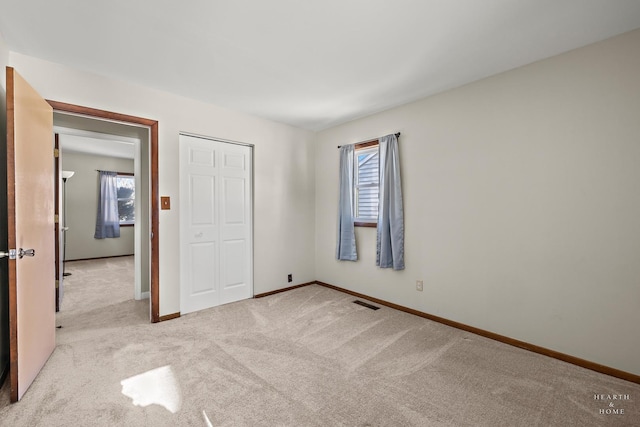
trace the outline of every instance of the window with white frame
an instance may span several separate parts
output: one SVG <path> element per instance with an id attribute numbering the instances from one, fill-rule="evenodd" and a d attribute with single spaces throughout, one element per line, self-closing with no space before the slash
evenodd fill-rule
<path id="1" fill-rule="evenodd" d="M 135 178 L 133 175 L 117 174 L 117 181 L 118 212 L 119 214 L 120 225 L 135 225 Z"/>
<path id="2" fill-rule="evenodd" d="M 355 163 L 354 168 L 355 173 L 354 182 L 354 203 L 355 225 L 360 226 L 369 226 L 373 227 L 377 226 L 378 210 L 379 180 L 379 158 L 378 143 L 374 145 L 370 144 L 365 144 L 361 149 L 356 145 L 354 160 Z"/>

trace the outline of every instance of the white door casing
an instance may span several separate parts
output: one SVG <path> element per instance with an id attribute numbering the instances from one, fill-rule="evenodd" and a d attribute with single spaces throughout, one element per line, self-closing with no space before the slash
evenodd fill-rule
<path id="1" fill-rule="evenodd" d="M 182 314 L 248 298 L 253 295 L 252 228 L 252 150 L 250 146 L 182 134 L 180 138 L 180 219 L 181 309 Z"/>

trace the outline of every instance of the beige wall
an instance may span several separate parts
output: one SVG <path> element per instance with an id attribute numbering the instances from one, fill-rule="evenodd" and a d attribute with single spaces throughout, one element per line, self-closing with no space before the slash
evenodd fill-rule
<path id="1" fill-rule="evenodd" d="M 476 83 L 318 133 L 316 150 L 316 278 L 321 281 L 636 374 L 640 374 L 640 309 L 640 79 L 640 30 L 476 82 Z M 334 259 L 336 235 L 338 156 L 337 145 L 363 140 L 401 130 L 400 142 L 406 222 L 406 270 L 397 272 L 375 268 L 375 229 L 357 228 L 359 262 L 339 262 Z M 415 291 L 415 280 L 424 280 L 424 292 Z"/>
<path id="2" fill-rule="evenodd" d="M 62 151 L 62 169 L 76 172 L 74 176 L 66 181 L 66 226 L 69 227 L 66 237 L 65 261 L 82 259 L 95 258 L 134 254 L 134 227 L 121 227 L 121 238 L 103 239 L 94 239 L 98 198 L 98 170 L 106 170 L 130 173 L 134 173 L 134 161 L 129 159 L 102 156 Z M 65 135 L 59 135 L 62 143 Z"/>
<path id="3" fill-rule="evenodd" d="M 184 131 L 255 144 L 255 293 L 286 287 L 286 273 L 294 274 L 294 284 L 316 279 L 640 375 L 640 341 L 634 327 L 640 323 L 639 309 L 640 245 L 640 202 L 636 185 L 640 180 L 640 120 L 640 58 L 637 54 L 640 30 L 407 105 L 315 134 L 306 131 L 150 89 L 91 74 L 11 52 L 10 63 L 46 98 L 160 120 L 160 194 L 171 196 L 173 209 L 160 214 L 160 316 L 179 311 L 179 233 L 178 132 Z M 400 144 L 404 183 L 406 219 L 406 271 L 375 269 L 375 229 L 357 229 L 360 262 L 334 261 L 337 190 L 337 145 L 361 140 L 401 130 Z M 415 291 L 415 280 L 424 280 L 424 293 Z"/>
<path id="4" fill-rule="evenodd" d="M 44 98 L 159 120 L 159 191 L 161 196 L 170 196 L 172 209 L 160 211 L 159 225 L 160 254 L 160 316 L 174 313 L 180 310 L 179 292 L 180 280 L 178 247 L 179 243 L 179 180 L 178 133 L 182 131 L 254 144 L 254 218 L 254 292 L 261 293 L 288 286 L 287 273 L 293 273 L 294 284 L 315 280 L 314 259 L 314 192 L 313 133 L 182 97 L 81 71 L 35 58 L 11 52 L 10 62 Z"/>

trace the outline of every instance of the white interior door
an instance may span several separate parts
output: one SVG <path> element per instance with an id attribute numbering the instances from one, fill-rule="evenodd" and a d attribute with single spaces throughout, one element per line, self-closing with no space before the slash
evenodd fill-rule
<path id="1" fill-rule="evenodd" d="M 252 254 L 252 168 L 251 147 L 180 134 L 180 156 L 181 278 L 181 313 L 187 313 L 251 297 L 253 293 Z"/>

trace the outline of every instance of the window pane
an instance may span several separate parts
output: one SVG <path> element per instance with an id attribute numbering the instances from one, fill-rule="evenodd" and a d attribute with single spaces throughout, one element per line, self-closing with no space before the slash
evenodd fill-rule
<path id="1" fill-rule="evenodd" d="M 135 222 L 135 178 L 132 176 L 122 175 L 118 175 L 117 180 L 117 191 L 119 215 L 120 223 L 127 223 L 131 224 Z"/>
<path id="2" fill-rule="evenodd" d="M 135 182 L 134 177 L 122 176 L 117 176 L 117 195 L 118 199 L 127 199 L 135 197 Z"/>
<path id="3" fill-rule="evenodd" d="M 371 187 L 361 187 L 357 189 L 357 199 L 358 203 L 356 215 L 358 218 L 365 219 L 377 219 L 378 213 L 378 198 L 379 190 L 378 186 L 373 186 Z"/>
<path id="4" fill-rule="evenodd" d="M 355 203 L 356 201 L 355 213 L 358 220 L 376 222 L 378 214 L 378 201 L 379 187 L 378 189 L 379 174 L 378 147 L 373 147 L 360 150 L 356 153 L 356 164 Z"/>
<path id="5" fill-rule="evenodd" d="M 133 222 L 135 218 L 134 215 L 135 209 L 135 205 L 134 200 L 118 200 L 118 206 L 119 216 L 120 222 Z"/>
<path id="6" fill-rule="evenodd" d="M 373 153 L 363 154 L 358 156 L 358 184 L 378 183 L 378 152 L 376 151 Z"/>

